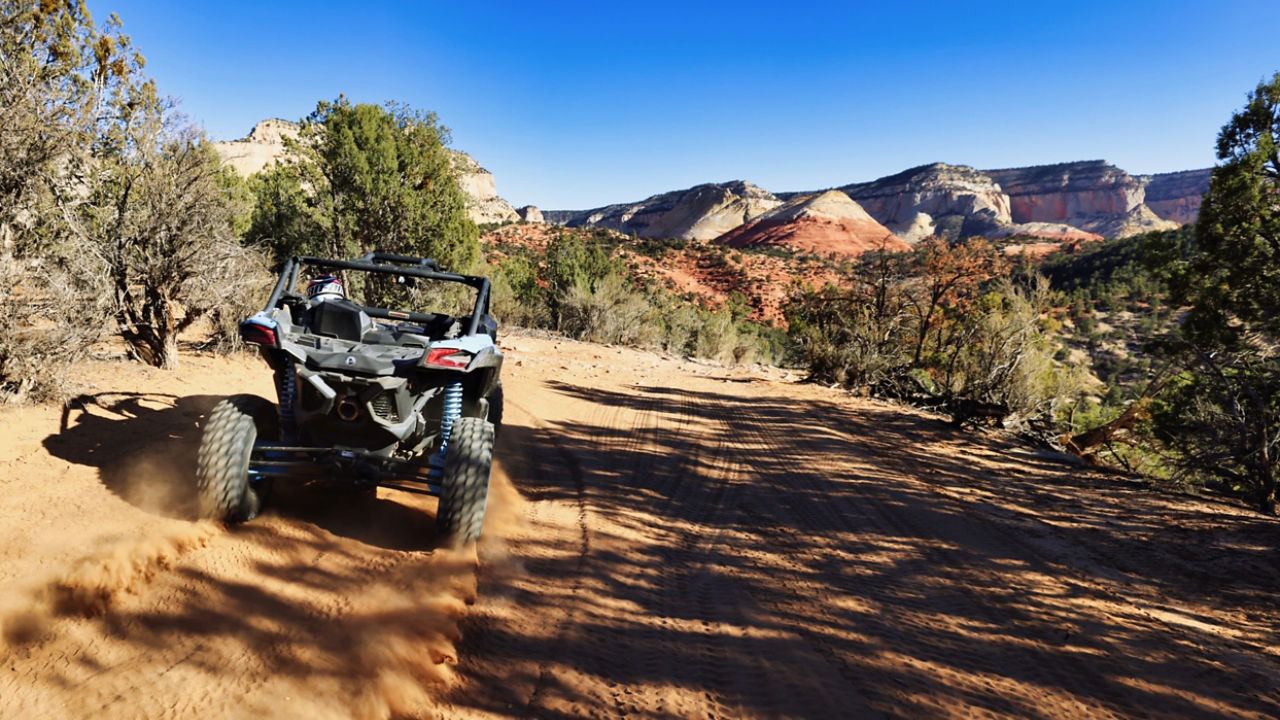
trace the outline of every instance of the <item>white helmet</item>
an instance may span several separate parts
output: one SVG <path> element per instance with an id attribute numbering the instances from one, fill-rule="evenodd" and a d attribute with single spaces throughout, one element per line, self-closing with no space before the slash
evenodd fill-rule
<path id="1" fill-rule="evenodd" d="M 346 297 L 342 283 L 338 278 L 331 276 L 322 276 L 309 281 L 307 288 L 307 296 L 314 301 L 321 302 L 336 299 L 345 299 Z"/>

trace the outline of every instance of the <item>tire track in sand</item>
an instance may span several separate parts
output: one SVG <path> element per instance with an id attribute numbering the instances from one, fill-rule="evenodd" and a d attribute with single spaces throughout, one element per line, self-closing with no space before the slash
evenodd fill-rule
<path id="1" fill-rule="evenodd" d="M 798 629 L 883 711 L 900 715 L 937 714 L 948 705 L 1018 716 L 1063 713 L 1093 717 L 1142 715 L 1159 706 L 1169 715 L 1198 714 L 1196 699 L 1171 688 L 1154 695 L 1124 679 L 1134 664 L 1132 651 L 1111 640 L 1130 636 L 1106 625 L 1113 615 L 1133 615 L 1133 607 L 1115 603 L 1114 595 L 1074 576 L 1071 569 L 1049 561 L 1012 528 L 967 513 L 965 507 L 937 496 L 929 484 L 910 476 L 863 466 L 870 477 L 858 476 L 861 440 L 848 432 L 814 432 L 784 443 L 770 429 L 772 422 L 746 407 L 733 417 L 764 446 L 799 492 L 784 503 L 757 493 L 747 509 L 763 532 L 760 545 L 784 547 L 796 559 L 790 572 L 774 560 L 785 596 L 775 606 L 801 619 Z M 1165 633 L 1149 626 L 1150 640 L 1168 645 L 1166 660 L 1187 663 Z M 822 613 L 820 606 L 856 608 L 835 613 Z M 837 634 L 814 632 L 822 626 L 841 628 Z M 847 458 L 837 466 L 821 460 L 834 456 Z M 1241 716 L 1253 715 L 1242 705 Z"/>
<path id="2" fill-rule="evenodd" d="M 1000 647 L 998 659 L 987 657 L 988 646 L 975 642 L 956 642 L 933 630 L 944 617 L 968 618 L 987 628 L 1000 628 L 1018 615 L 1000 599 L 1009 589 L 972 562 L 975 555 L 1007 558 L 1017 547 L 995 547 L 991 539 L 950 513 L 924 507 L 918 497 L 852 476 L 847 466 L 813 465 L 833 456 L 857 457 L 855 438 L 843 433 L 834 444 L 829 433 L 822 443 L 815 439 L 819 432 L 788 434 L 789 444 L 755 408 L 743 407 L 737 415 L 743 432 L 750 435 L 785 469 L 790 488 L 788 502 L 779 504 L 754 497 L 750 510 L 759 527 L 771 532 L 770 543 L 787 548 L 794 570 L 777 576 L 790 601 L 778 605 L 806 619 L 795 628 L 849 680 L 859 682 L 882 711 L 899 713 L 934 692 L 928 672 L 915 679 L 911 673 L 873 674 L 860 653 L 868 650 L 898 659 L 900 647 L 915 647 L 914 659 L 942 669 L 963 668 L 980 678 L 981 686 L 963 694 L 966 705 L 1014 715 L 1038 714 L 1037 697 L 1047 688 L 1092 688 L 1100 677 L 1090 662 L 1060 668 L 1058 660 L 1013 644 Z M 898 544 L 891 562 L 873 572 L 856 572 L 858 558 L 843 566 L 822 555 L 839 550 L 817 531 L 829 527 L 834 537 L 868 536 Z M 832 603 L 813 603 L 815 595 L 834 592 L 862 605 L 869 601 L 877 611 L 858 614 L 867 623 L 858 628 L 823 610 Z M 1062 694 L 1058 708 L 1076 714 L 1098 717 L 1112 715 L 1115 707 L 1096 701 L 1087 692 Z M 831 634 L 814 632 L 816 627 L 841 626 L 851 639 L 873 626 L 872 643 L 841 642 Z M 1019 667 L 1021 679 L 1012 683 L 1000 677 L 1000 668 Z M 907 520 L 913 515 L 928 515 L 927 522 Z M 915 712 L 937 712 L 924 703 Z M 775 514 L 778 507 L 786 510 L 781 523 Z M 897 482 L 916 485 L 903 476 Z"/>

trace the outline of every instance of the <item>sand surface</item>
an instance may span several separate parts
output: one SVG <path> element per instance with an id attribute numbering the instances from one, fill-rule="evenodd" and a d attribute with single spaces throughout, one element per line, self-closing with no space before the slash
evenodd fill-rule
<path id="1" fill-rule="evenodd" d="M 0 718 L 445 718 L 1280 717 L 1280 523 L 1230 504 L 1148 491 L 1129 481 L 1054 461 L 999 437 L 957 432 L 937 418 L 799 383 L 782 371 L 700 364 L 643 352 L 543 338 L 506 337 L 506 408 L 483 541 L 467 553 L 431 551 L 435 500 L 383 490 L 371 501 L 332 489 L 278 487 L 270 510 L 250 524 L 229 528 L 188 518 L 194 450 L 204 416 L 221 396 L 242 391 L 272 396 L 269 372 L 257 358 L 187 355 L 176 372 L 89 362 L 77 374 L 87 393 L 69 407 L 4 408 L 0 421 Z"/>

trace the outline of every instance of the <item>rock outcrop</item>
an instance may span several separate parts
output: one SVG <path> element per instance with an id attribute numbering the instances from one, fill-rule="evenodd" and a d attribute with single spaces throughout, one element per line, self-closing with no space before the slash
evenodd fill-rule
<path id="1" fill-rule="evenodd" d="M 637 203 L 618 204 L 576 213 L 543 213 L 550 221 L 571 226 L 599 226 L 647 238 L 675 238 L 704 241 L 713 239 L 782 203 L 772 194 L 745 181 L 706 184 L 653 196 Z"/>
<path id="2" fill-rule="evenodd" d="M 952 240 L 975 235 L 989 235 L 1011 224 L 1009 197 L 991 177 L 969 167 L 936 163 L 911 169 L 872 182 L 847 185 L 840 188 L 877 220 L 891 229 L 907 242 L 916 242 L 930 235 L 938 234 Z"/>
<path id="3" fill-rule="evenodd" d="M 530 205 L 516 209 L 516 213 L 522 221 L 533 223 L 544 223 L 545 221 L 542 212 L 535 206 Z"/>
<path id="4" fill-rule="evenodd" d="M 1065 242 L 1078 242 L 1099 241 L 1105 239 L 1101 234 L 1085 231 L 1067 224 L 1034 222 L 1012 225 L 988 236 L 992 238 L 1023 237 L 1037 238 Z"/>
<path id="5" fill-rule="evenodd" d="M 1125 214 L 1141 203 L 1144 195 L 1141 184 L 1125 172 L 1101 160 L 1073 163 L 986 171 L 987 175 L 995 179 L 1010 197 L 1012 220 L 1021 223 L 1042 222 L 1075 224 L 1105 214 Z"/>
<path id="6" fill-rule="evenodd" d="M 239 174 L 246 177 L 261 171 L 285 156 L 285 138 L 297 138 L 300 128 L 299 124 L 279 119 L 269 119 L 258 122 L 247 137 L 234 141 L 211 143 L 223 160 Z M 475 223 L 492 223 L 514 221 L 519 217 L 514 209 L 504 200 L 497 195 L 493 176 L 465 152 L 450 150 L 452 160 L 460 187 L 468 199 L 468 213 Z"/>
<path id="7" fill-rule="evenodd" d="M 937 225 L 931 215 L 920 211 L 910 222 L 890 223 L 886 225 L 898 238 L 909 244 L 915 244 L 937 233 Z"/>
<path id="8" fill-rule="evenodd" d="M 984 171 L 997 182 L 1010 197 L 1010 214 L 1014 223 L 1047 223 L 1064 224 L 1106 237 L 1119 237 L 1152 230 L 1170 229 L 1178 225 L 1162 219 L 1143 205 L 1146 195 L 1144 184 L 1121 169 L 1100 160 L 1042 166 Z"/>
<path id="9" fill-rule="evenodd" d="M 977 236 L 996 238 L 1026 236 L 1061 241 L 1086 241 L 1170 228 L 1196 220 L 1202 195 L 1208 188 L 1209 169 L 1136 177 L 1102 160 L 984 171 L 967 166 L 938 163 L 917 167 L 870 182 L 848 184 L 838 188 L 901 241 L 912 244 L 932 235 L 954 240 Z M 586 211 L 542 211 L 545 222 L 573 226 L 601 226 L 650 238 L 672 237 L 705 240 L 729 231 L 785 203 L 814 196 L 814 192 L 771 193 L 745 182 L 703 185 L 653 196 L 639 203 L 624 203 Z"/>
<path id="10" fill-rule="evenodd" d="M 226 164 L 230 165 L 239 175 L 246 177 L 261 171 L 284 156 L 285 152 L 284 138 L 297 138 L 300 126 L 292 122 L 276 118 L 260 121 L 251 131 L 247 137 L 234 141 L 211 143 L 215 150 Z"/>
<path id="11" fill-rule="evenodd" d="M 1139 180 L 1144 183 L 1146 190 L 1145 204 L 1162 219 L 1181 224 L 1193 223 L 1197 220 L 1204 194 L 1208 191 L 1212 169 L 1203 169 L 1150 175 L 1138 176 Z"/>
<path id="12" fill-rule="evenodd" d="M 852 258 L 871 250 L 903 251 L 910 248 L 842 191 L 832 190 L 818 194 L 798 197 L 720 236 L 714 242 L 736 247 L 780 246 L 799 251 Z"/>
<path id="13" fill-rule="evenodd" d="M 541 210 L 541 212 L 544 222 L 554 225 L 569 226 L 575 227 L 585 225 L 580 219 L 595 211 L 567 210 Z"/>
<path id="14" fill-rule="evenodd" d="M 460 188 L 468 198 L 468 209 L 471 219 L 478 224 L 512 222 L 518 220 L 519 216 L 511 205 L 505 200 L 498 196 L 493 175 L 479 165 L 475 159 L 463 152 L 450 149 L 453 165 L 457 175 Z"/>

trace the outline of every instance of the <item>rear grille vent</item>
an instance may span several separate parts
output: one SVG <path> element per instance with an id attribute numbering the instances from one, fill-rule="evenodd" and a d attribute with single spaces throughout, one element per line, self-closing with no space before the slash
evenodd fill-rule
<path id="1" fill-rule="evenodd" d="M 394 423 L 398 423 L 401 419 L 398 412 L 393 393 L 388 391 L 381 392 L 372 400 L 371 405 L 373 412 L 379 417 L 388 422 Z"/>

